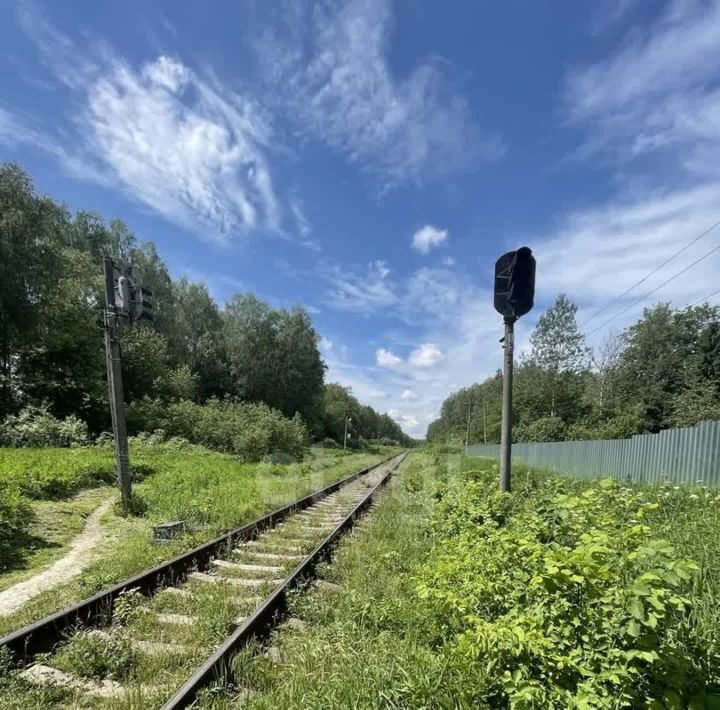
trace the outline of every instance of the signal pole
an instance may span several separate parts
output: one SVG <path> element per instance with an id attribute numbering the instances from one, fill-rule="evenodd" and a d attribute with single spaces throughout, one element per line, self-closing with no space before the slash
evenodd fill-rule
<path id="1" fill-rule="evenodd" d="M 514 323 L 533 308 L 534 298 L 536 262 L 529 247 L 522 247 L 516 251 L 507 252 L 495 262 L 494 308 L 503 316 L 505 331 L 502 341 L 504 351 L 503 364 L 502 411 L 501 426 L 500 469 L 500 492 L 511 492 L 512 405 L 513 352 L 514 348 Z"/>
<path id="2" fill-rule="evenodd" d="M 503 340 L 504 357 L 503 362 L 502 414 L 501 429 L 500 474 L 500 492 L 511 492 L 511 458 L 512 436 L 512 389 L 514 342 L 514 318 L 504 318 L 505 334 Z"/>
<path id="3" fill-rule="evenodd" d="M 132 496 L 129 465 L 129 457 L 126 418 L 126 411 L 123 392 L 121 355 L 119 337 L 119 317 L 115 297 L 114 264 L 110 258 L 104 257 L 105 295 L 106 305 L 104 316 L 105 345 L 111 418 L 115 448 L 117 476 L 121 494 L 123 507 L 127 510 Z"/>

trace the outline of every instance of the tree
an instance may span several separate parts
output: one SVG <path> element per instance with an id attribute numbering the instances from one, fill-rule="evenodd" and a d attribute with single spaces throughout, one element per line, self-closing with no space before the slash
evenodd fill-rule
<path id="1" fill-rule="evenodd" d="M 197 378 L 196 396 L 202 401 L 214 397 L 220 397 L 233 391 L 221 314 L 204 284 L 191 283 L 184 277 L 173 283 L 173 306 L 171 320 L 166 329 L 172 363 L 177 367 L 186 365 Z"/>
<path id="2" fill-rule="evenodd" d="M 289 311 L 280 309 L 276 310 L 249 294 L 235 296 L 227 305 L 222 314 L 228 361 L 235 391 L 242 397 L 254 401 L 261 400 L 290 416 L 298 411 L 309 424 L 314 432 L 322 427 L 322 407 L 324 371 L 325 367 L 318 349 L 319 338 L 306 311 L 298 306 Z"/>
<path id="3" fill-rule="evenodd" d="M 0 165 L 0 418 L 19 408 L 22 387 L 18 375 L 21 349 L 31 350 L 39 346 L 41 313 L 62 270 L 57 255 L 63 227 L 67 220 L 67 212 L 48 199 L 37 196 L 30 180 L 16 164 Z"/>
<path id="4" fill-rule="evenodd" d="M 715 367 L 713 342 L 714 334 L 720 320 L 718 308 L 705 305 L 674 311 L 669 304 L 659 304 L 644 310 L 642 318 L 626 330 L 624 335 L 626 346 L 622 356 L 618 375 L 623 405 L 641 404 L 643 412 L 644 430 L 654 432 L 673 425 L 679 419 L 674 412 L 676 399 L 689 390 L 698 390 L 706 387 L 708 376 L 712 377 Z M 717 396 L 713 381 L 711 388 Z"/>
<path id="5" fill-rule="evenodd" d="M 333 403 L 324 386 L 325 366 L 318 349 L 319 337 L 308 314 L 303 308 L 275 309 L 249 294 L 235 296 L 221 312 L 204 286 L 183 278 L 174 282 L 154 243 L 138 240 L 121 220 L 107 221 L 92 212 L 71 213 L 67 208 L 36 192 L 28 176 L 17 165 L 0 165 L 0 421 L 24 409 L 41 408 L 56 417 L 81 416 L 93 434 L 106 429 L 109 423 L 103 337 L 100 319 L 104 305 L 103 258 L 107 256 L 131 268 L 142 286 L 153 291 L 153 324 L 124 323 L 121 332 L 126 400 L 161 412 L 173 401 L 193 411 L 188 401 L 247 399 L 268 404 L 289 417 L 300 414 L 317 438 L 327 430 L 337 436 L 337 414 L 326 415 L 325 406 Z M 352 430 L 358 439 L 384 436 L 408 445 L 412 442 L 390 417 L 363 406 L 343 389 L 354 413 Z"/>
<path id="6" fill-rule="evenodd" d="M 598 347 L 591 351 L 590 359 L 592 367 L 592 371 L 588 380 L 588 396 L 591 405 L 601 412 L 608 409 L 612 409 L 616 399 L 617 373 L 625 346 L 622 338 L 613 333 L 606 335 Z"/>
<path id="7" fill-rule="evenodd" d="M 576 320 L 577 306 L 569 300 L 565 294 L 560 294 L 554 303 L 539 319 L 530 340 L 531 346 L 528 362 L 537 367 L 540 378 L 539 385 L 543 391 L 550 417 L 556 416 L 559 404 L 572 405 L 568 400 L 577 395 L 578 376 L 587 367 L 588 349 L 585 345 L 584 337 L 579 330 Z M 561 404 L 559 397 L 565 400 Z"/>

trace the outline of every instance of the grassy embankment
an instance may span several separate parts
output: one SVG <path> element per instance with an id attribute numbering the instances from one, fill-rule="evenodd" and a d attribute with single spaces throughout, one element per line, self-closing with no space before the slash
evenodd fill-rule
<path id="1" fill-rule="evenodd" d="M 35 598 L 16 613 L 0 618 L 1 635 L 206 540 L 226 529 L 237 525 L 343 477 L 379 459 L 381 455 L 361 454 L 345 455 L 324 450 L 315 450 L 305 462 L 290 465 L 242 463 L 235 457 L 192 446 L 177 451 L 169 446 L 132 446 L 131 459 L 137 481 L 133 490 L 148 509 L 142 517 L 123 518 L 110 511 L 103 521 L 112 538 L 97 560 L 73 580 Z M 77 449 L 0 449 L 0 487 L 6 507 L 0 511 L 0 590 L 37 572 L 64 553 L 70 540 L 82 529 L 85 516 L 105 497 L 115 496 L 113 450 L 101 446 Z M 176 541 L 161 544 L 151 541 L 151 527 L 161 521 L 185 519 L 193 532 Z"/>
<path id="2" fill-rule="evenodd" d="M 496 465 L 479 459 L 454 460 L 454 471 L 439 457 L 416 452 L 373 516 L 341 544 L 335 562 L 324 570 L 326 578 L 341 585 L 341 590 L 318 588 L 293 600 L 293 614 L 306 623 L 289 625 L 272 635 L 272 654 L 241 654 L 236 661 L 242 685 L 256 692 L 244 701 L 208 695 L 204 707 L 295 708 L 583 708 L 720 709 L 720 491 L 666 486 L 652 489 L 619 485 L 609 480 L 588 482 L 517 468 L 512 497 L 496 493 Z"/>

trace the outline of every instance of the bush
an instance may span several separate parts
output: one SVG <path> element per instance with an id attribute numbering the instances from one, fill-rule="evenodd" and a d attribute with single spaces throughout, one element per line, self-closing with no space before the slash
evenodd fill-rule
<path id="1" fill-rule="evenodd" d="M 317 444 L 318 446 L 322 448 L 335 449 L 339 449 L 339 445 L 333 438 L 327 437 Z"/>
<path id="2" fill-rule="evenodd" d="M 163 434 L 183 438 L 187 441 L 220 451 L 234 454 L 247 461 L 259 461 L 265 455 L 282 452 L 300 460 L 308 444 L 308 431 L 298 413 L 291 420 L 262 403 L 254 403 L 211 400 L 202 406 L 187 400 L 166 404 L 156 400 L 145 399 L 131 403 L 128 418 L 133 431 L 149 431 L 162 430 Z"/>
<path id="3" fill-rule="evenodd" d="M 448 664 L 473 675 L 473 686 L 481 706 L 528 708 L 706 707 L 706 679 L 688 652 L 682 638 L 691 617 L 689 593 L 694 583 L 698 566 L 679 556 L 668 542 L 653 535 L 651 525 L 668 517 L 663 498 L 616 485 L 611 479 L 587 484 L 547 475 L 531 475 L 519 480 L 512 496 L 497 492 L 495 472 L 469 472 L 442 498 L 433 515 L 436 550 L 418 580 L 418 594 L 430 604 L 425 616 L 433 622 L 437 644 L 447 643 Z"/>
<path id="4" fill-rule="evenodd" d="M 561 441 L 566 439 L 566 426 L 563 420 L 558 417 L 542 417 L 528 424 L 520 424 L 513 428 L 513 440 L 517 442 L 538 442 Z"/>
<path id="5" fill-rule="evenodd" d="M 62 420 L 58 419 L 51 414 L 47 404 L 39 406 L 27 406 L 19 414 L 10 416 L 0 423 L 0 445 L 12 447 L 65 447 L 83 445 L 88 444 L 88 432 L 87 425 L 80 419 L 72 415 Z"/>

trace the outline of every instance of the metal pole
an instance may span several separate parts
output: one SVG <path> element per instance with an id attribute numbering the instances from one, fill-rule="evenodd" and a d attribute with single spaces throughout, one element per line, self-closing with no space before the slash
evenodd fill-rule
<path id="1" fill-rule="evenodd" d="M 348 417 L 346 414 L 345 421 L 345 428 L 344 435 L 343 450 L 345 451 L 346 449 L 348 429 Z"/>
<path id="2" fill-rule="evenodd" d="M 513 365 L 514 331 L 514 319 L 506 318 L 505 323 L 503 375 L 502 424 L 501 435 L 500 468 L 500 492 L 511 492 L 511 457 L 512 435 L 512 387 Z"/>
<path id="3" fill-rule="evenodd" d="M 117 476 L 122 498 L 122 503 L 126 510 L 132 497 L 129 467 L 129 458 L 126 419 L 126 411 L 123 393 L 121 356 L 119 340 L 119 326 L 115 303 L 114 268 L 112 260 L 106 257 L 104 262 L 106 307 L 104 320 L 105 332 L 105 343 L 109 398 L 116 457 Z"/>

